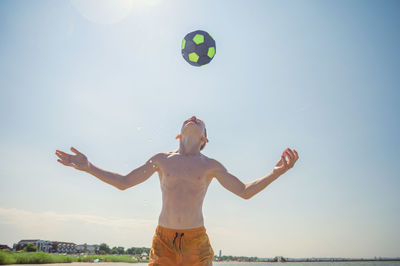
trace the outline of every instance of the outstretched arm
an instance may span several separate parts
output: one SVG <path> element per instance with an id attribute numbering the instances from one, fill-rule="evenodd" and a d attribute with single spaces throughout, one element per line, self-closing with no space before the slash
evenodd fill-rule
<path id="1" fill-rule="evenodd" d="M 102 169 L 89 162 L 89 169 L 86 171 L 104 182 L 109 184 L 121 190 L 124 190 L 123 176 L 120 174 Z"/>
<path id="2" fill-rule="evenodd" d="M 128 174 L 123 177 L 122 181 L 123 185 L 123 189 L 126 189 L 132 187 L 145 181 L 155 173 L 155 172 L 160 170 L 158 162 L 163 153 L 157 153 L 147 160 L 146 163 L 139 167 L 133 170 Z"/>
<path id="3" fill-rule="evenodd" d="M 100 168 L 89 162 L 86 156 L 73 147 L 71 147 L 71 151 L 76 154 L 69 154 L 59 150 L 56 150 L 56 155 L 60 158 L 57 161 L 67 166 L 69 166 L 81 171 L 89 173 L 98 178 L 104 182 L 109 184 L 121 190 L 124 190 L 123 176 L 117 173 L 112 172 L 104 170 Z"/>
<path id="4" fill-rule="evenodd" d="M 261 178 L 246 184 L 242 183 L 238 178 L 228 172 L 226 168 L 222 164 L 215 160 L 216 164 L 214 175 L 222 186 L 237 195 L 245 199 L 249 199 L 262 190 L 293 166 L 298 159 L 298 155 L 296 151 L 292 152 L 290 149 L 286 149 L 282 154 L 281 158 L 270 173 L 265 176 Z M 285 159 L 286 155 L 290 158 L 288 164 Z"/>
<path id="5" fill-rule="evenodd" d="M 55 154 L 59 157 L 58 162 L 59 162 L 67 166 L 74 167 L 75 169 L 83 171 L 91 174 L 104 182 L 109 184 L 121 190 L 124 190 L 128 188 L 136 185 L 143 182 L 149 178 L 153 173 L 159 169 L 158 167 L 157 160 L 161 153 L 157 154 L 153 156 L 143 165 L 137 168 L 128 174 L 127 175 L 123 175 L 102 169 L 96 166 L 90 162 L 85 155 L 73 147 L 71 147 L 71 151 L 75 153 L 75 155 L 66 153 L 57 149 Z"/>

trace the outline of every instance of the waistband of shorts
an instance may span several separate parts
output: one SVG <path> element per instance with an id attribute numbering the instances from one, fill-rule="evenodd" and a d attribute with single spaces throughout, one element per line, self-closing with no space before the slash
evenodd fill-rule
<path id="1" fill-rule="evenodd" d="M 205 233 L 206 231 L 206 230 L 205 226 L 197 227 L 198 228 L 181 229 L 177 229 L 169 228 L 158 225 L 157 225 L 156 229 L 156 233 L 166 236 L 172 236 L 176 234 L 177 232 L 179 236 L 182 232 L 186 236 L 194 236 Z"/>

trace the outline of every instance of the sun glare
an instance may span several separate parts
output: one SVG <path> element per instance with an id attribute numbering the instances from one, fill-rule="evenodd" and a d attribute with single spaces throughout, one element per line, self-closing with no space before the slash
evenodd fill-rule
<path id="1" fill-rule="evenodd" d="M 92 22 L 102 24 L 111 24 L 118 23 L 130 14 L 132 9 L 134 5 L 137 1 L 131 0 L 71 0 L 72 4 L 83 17 Z"/>

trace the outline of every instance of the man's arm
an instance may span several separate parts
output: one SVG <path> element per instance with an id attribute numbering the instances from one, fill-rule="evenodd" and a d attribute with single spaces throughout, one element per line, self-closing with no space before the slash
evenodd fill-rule
<path id="1" fill-rule="evenodd" d="M 148 179 L 153 173 L 159 170 L 159 167 L 157 161 L 162 153 L 157 153 L 159 154 L 154 155 L 146 161 L 146 163 L 130 172 L 129 174 L 123 175 L 116 173 L 104 170 L 96 166 L 89 162 L 89 167 L 87 172 L 97 177 L 101 180 L 121 190 L 124 190 L 131 187 L 141 183 Z"/>
<path id="2" fill-rule="evenodd" d="M 246 184 L 245 194 L 245 198 L 248 199 L 249 199 L 264 189 L 271 183 L 279 177 L 280 176 L 272 172 L 270 172 L 270 173 L 263 177 L 251 182 Z"/>
<path id="3" fill-rule="evenodd" d="M 66 166 L 73 167 L 78 170 L 86 172 L 91 174 L 95 176 L 101 180 L 119 189 L 122 189 L 122 175 L 104 170 L 100 168 L 89 162 L 86 155 L 85 155 L 73 147 L 71 147 L 71 151 L 76 154 L 69 154 L 60 150 L 56 150 L 56 154 L 60 159 L 56 160 Z"/>
<path id="4" fill-rule="evenodd" d="M 250 183 L 244 184 L 237 178 L 229 173 L 223 165 L 216 160 L 213 160 L 216 164 L 214 175 L 223 186 L 232 192 L 240 196 L 245 199 L 249 199 L 262 190 L 279 177 L 293 167 L 296 162 L 299 158 L 297 151 L 287 148 L 282 154 L 280 160 L 276 164 L 274 168 L 270 173 L 265 176 Z M 286 157 L 288 157 L 290 161 L 286 162 Z"/>
<path id="5" fill-rule="evenodd" d="M 85 155 L 73 147 L 71 147 L 71 151 L 73 151 L 76 155 L 72 155 L 56 149 L 56 155 L 60 158 L 57 161 L 67 166 L 73 167 L 76 169 L 89 173 L 98 178 L 104 182 L 109 184 L 121 190 L 124 190 L 130 187 L 138 184 L 148 179 L 155 171 L 159 170 L 159 166 L 157 162 L 159 158 L 163 153 L 159 153 L 150 158 L 144 165 L 134 170 L 127 175 L 122 175 L 109 171 L 104 170 L 100 168 L 89 162 L 89 161 Z"/>
<path id="6" fill-rule="evenodd" d="M 95 176 L 104 182 L 109 184 L 121 190 L 124 190 L 124 184 L 123 180 L 124 176 L 120 175 L 120 174 L 104 170 L 96 166 L 89 162 L 88 161 L 89 168 L 85 171 Z"/>
<path id="7" fill-rule="evenodd" d="M 219 162 L 215 160 L 216 164 L 216 167 L 214 171 L 214 175 L 222 186 L 233 193 L 245 199 L 249 199 L 269 185 L 270 183 L 280 176 L 272 172 L 264 177 L 256 180 L 252 182 L 245 184 L 236 177 L 228 172 L 226 168 Z"/>
<path id="8" fill-rule="evenodd" d="M 122 178 L 122 190 L 132 187 L 145 181 L 152 176 L 155 172 L 160 170 L 158 162 L 160 158 L 164 153 L 157 153 L 147 160 L 146 163 L 139 167 L 133 170 Z"/>

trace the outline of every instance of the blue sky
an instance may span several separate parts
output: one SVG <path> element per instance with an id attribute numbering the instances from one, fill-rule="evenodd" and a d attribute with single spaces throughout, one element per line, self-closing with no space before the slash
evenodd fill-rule
<path id="1" fill-rule="evenodd" d="M 205 121 L 209 142 L 202 153 L 219 161 L 245 184 L 264 176 L 272 170 L 283 150 L 289 147 L 298 151 L 300 158 L 294 167 L 250 200 L 243 200 L 225 189 L 214 178 L 204 201 L 203 212 L 208 235 L 216 254 L 268 257 L 278 256 L 299 257 L 354 257 L 399 256 L 400 184 L 398 171 L 399 129 L 399 52 L 400 4 L 395 1 L 205 1 L 119 0 L 110 5 L 108 1 L 48 1 L 0 1 L 0 242 L 11 246 L 21 239 L 35 238 L 93 244 L 105 242 L 112 246 L 150 246 L 161 208 L 161 193 L 157 174 L 138 186 L 121 191 L 86 173 L 57 163 L 56 149 L 70 153 L 71 145 L 83 152 L 92 163 L 106 170 L 126 174 L 142 164 L 156 152 L 173 150 L 178 147 L 177 135 L 184 120 L 193 115 Z M 180 54 L 181 40 L 187 33 L 198 29 L 208 31 L 216 41 L 216 54 L 211 63 L 200 68 L 189 65 Z"/>

